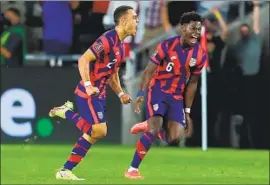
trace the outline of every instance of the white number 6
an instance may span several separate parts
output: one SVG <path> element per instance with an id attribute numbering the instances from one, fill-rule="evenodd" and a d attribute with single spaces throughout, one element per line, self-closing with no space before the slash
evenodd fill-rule
<path id="1" fill-rule="evenodd" d="M 174 64 L 175 63 L 169 62 L 166 67 L 166 71 L 169 72 L 173 69 Z"/>

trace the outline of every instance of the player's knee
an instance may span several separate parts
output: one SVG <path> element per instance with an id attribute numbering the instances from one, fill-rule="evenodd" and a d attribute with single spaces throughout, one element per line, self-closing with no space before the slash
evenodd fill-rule
<path id="1" fill-rule="evenodd" d="M 152 133 L 153 135 L 157 135 L 162 125 L 162 118 L 158 116 L 153 116 L 155 117 L 151 117 L 149 120 L 148 132 Z"/>
<path id="2" fill-rule="evenodd" d="M 183 137 L 184 137 L 184 127 L 180 126 L 176 126 L 178 127 L 173 128 L 169 134 L 168 140 L 169 144 L 174 145 L 178 145 Z"/>
<path id="3" fill-rule="evenodd" d="M 175 139 L 168 142 L 168 145 L 171 146 L 179 146 L 180 141 L 179 137 L 178 139 Z"/>
<path id="4" fill-rule="evenodd" d="M 107 134 L 107 127 L 106 123 L 99 123 L 101 124 L 96 124 L 92 126 L 92 132 L 91 137 L 96 138 L 101 138 L 106 136 Z"/>
<path id="5" fill-rule="evenodd" d="M 175 145 L 179 144 L 181 139 L 181 135 L 177 133 L 173 134 L 171 134 L 168 138 L 168 143 L 171 145 Z"/>

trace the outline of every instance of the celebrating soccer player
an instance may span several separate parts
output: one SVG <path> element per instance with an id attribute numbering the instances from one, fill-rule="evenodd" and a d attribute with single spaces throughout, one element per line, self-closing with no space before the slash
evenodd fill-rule
<path id="1" fill-rule="evenodd" d="M 125 172 L 125 177 L 131 179 L 143 179 L 138 170 L 140 164 L 149 150 L 154 140 L 158 137 L 172 143 L 179 142 L 184 135 L 186 130 L 189 135 L 192 130 L 191 125 L 190 111 L 194 98 L 200 73 L 205 64 L 207 57 L 205 52 L 198 42 L 201 33 L 202 19 L 200 15 L 195 12 L 189 12 L 183 14 L 180 21 L 181 27 L 181 36 L 177 36 L 164 41 L 159 44 L 156 51 L 152 56 L 149 63 L 144 72 L 139 92 L 138 91 L 136 103 L 135 112 L 140 112 L 139 106 L 145 96 L 146 108 L 146 115 L 148 124 L 147 129 L 142 137 L 138 140 L 135 153 L 130 168 Z M 163 128 L 163 119 L 167 120 L 166 123 L 167 133 Z M 183 102 L 183 94 L 185 98 Z"/>
<path id="2" fill-rule="evenodd" d="M 79 71 L 82 79 L 77 86 L 75 91 L 76 97 L 76 103 L 79 115 L 73 111 L 73 102 L 68 101 L 63 105 L 52 109 L 49 113 L 50 117 L 58 117 L 72 121 L 83 134 L 75 144 L 70 156 L 62 168 L 56 174 L 56 179 L 75 180 L 84 180 L 77 177 L 72 173 L 72 169 L 78 165 L 85 156 L 90 147 L 99 139 L 106 136 L 107 131 L 105 109 L 106 85 L 108 84 L 118 96 L 123 104 L 127 104 L 131 102 L 131 98 L 128 94 L 124 93 L 120 85 L 118 73 L 119 67 L 123 62 L 124 54 L 124 50 L 122 42 L 127 36 L 133 36 L 136 34 L 137 26 L 139 21 L 137 15 L 131 6 L 119 6 L 114 12 L 115 29 L 108 31 L 98 38 L 95 42 L 80 58 L 78 62 Z"/>

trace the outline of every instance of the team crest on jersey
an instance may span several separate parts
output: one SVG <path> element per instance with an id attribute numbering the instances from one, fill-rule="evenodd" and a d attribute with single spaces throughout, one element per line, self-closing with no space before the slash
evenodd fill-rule
<path id="1" fill-rule="evenodd" d="M 101 42 L 97 43 L 94 47 L 95 51 L 98 52 L 102 51 L 103 49 L 104 48 L 102 43 Z"/>
<path id="2" fill-rule="evenodd" d="M 103 118 L 103 113 L 101 112 L 97 112 L 97 114 L 100 120 L 101 119 Z"/>
<path id="3" fill-rule="evenodd" d="M 154 111 L 157 111 L 159 109 L 159 105 L 158 104 L 154 104 L 153 107 Z"/>
<path id="4" fill-rule="evenodd" d="M 195 66 L 196 62 L 196 59 L 192 58 L 191 58 L 189 62 L 189 66 L 191 67 Z"/>

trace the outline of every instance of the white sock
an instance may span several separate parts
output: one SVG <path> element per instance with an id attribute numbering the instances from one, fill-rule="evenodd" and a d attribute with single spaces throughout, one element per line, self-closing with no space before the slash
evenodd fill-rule
<path id="1" fill-rule="evenodd" d="M 128 172 L 135 170 L 138 171 L 138 169 L 131 166 L 130 167 L 128 170 Z"/>

